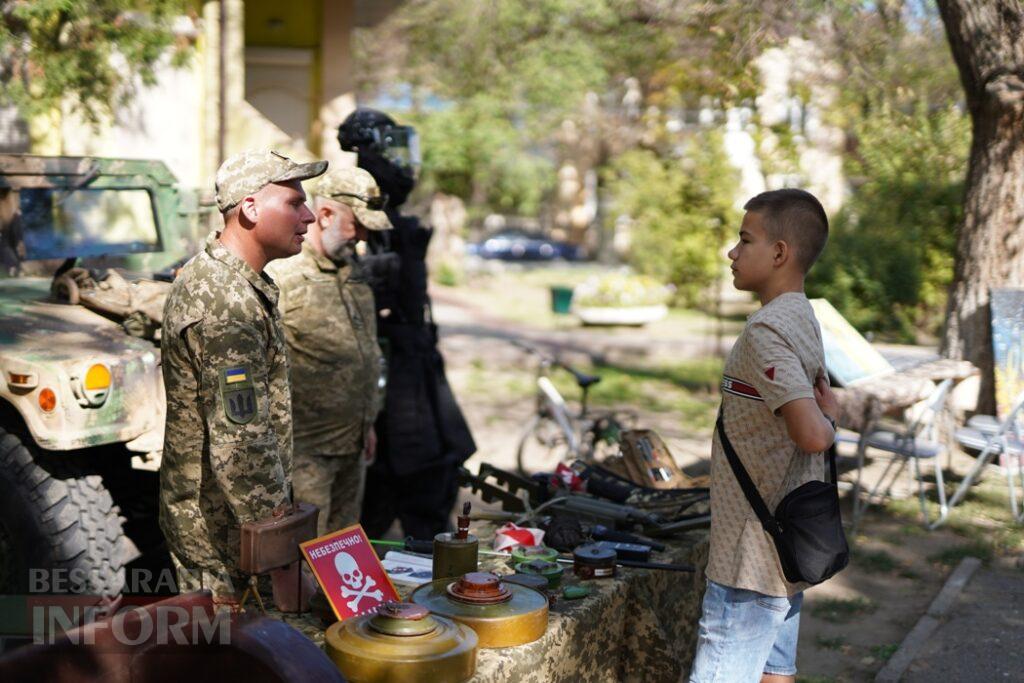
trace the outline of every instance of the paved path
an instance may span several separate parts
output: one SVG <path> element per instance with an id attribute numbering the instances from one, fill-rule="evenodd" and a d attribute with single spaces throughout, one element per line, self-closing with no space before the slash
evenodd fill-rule
<path id="1" fill-rule="evenodd" d="M 901 680 L 907 683 L 931 683 L 935 681 L 968 681 L 991 682 L 1024 680 L 1024 587 L 1024 572 L 1012 569 L 985 569 L 977 571 L 952 606 L 945 619 L 918 653 Z"/>

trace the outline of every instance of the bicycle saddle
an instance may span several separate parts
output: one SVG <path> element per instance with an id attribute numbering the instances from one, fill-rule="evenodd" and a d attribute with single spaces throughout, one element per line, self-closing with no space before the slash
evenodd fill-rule
<path id="1" fill-rule="evenodd" d="M 599 376 L 586 374 L 569 367 L 565 367 L 575 378 L 579 387 L 584 389 L 601 381 L 601 377 Z"/>

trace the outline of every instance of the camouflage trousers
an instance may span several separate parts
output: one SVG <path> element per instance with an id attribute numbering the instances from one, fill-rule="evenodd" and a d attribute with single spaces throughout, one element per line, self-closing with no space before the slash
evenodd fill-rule
<path id="1" fill-rule="evenodd" d="M 318 522 L 318 536 L 358 523 L 362 504 L 366 467 L 361 452 L 342 455 L 309 455 L 297 450 L 295 453 L 292 478 L 295 501 L 315 504 L 320 510 Z"/>
<path id="2" fill-rule="evenodd" d="M 237 599 L 247 585 L 247 579 L 230 573 L 225 566 L 219 570 L 213 570 L 187 566 L 173 553 L 169 553 L 177 575 L 177 588 L 180 593 L 184 593 L 202 590 L 210 590 L 216 599 Z"/>

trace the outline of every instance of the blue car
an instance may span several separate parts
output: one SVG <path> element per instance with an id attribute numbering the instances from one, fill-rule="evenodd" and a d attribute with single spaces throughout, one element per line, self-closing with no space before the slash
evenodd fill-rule
<path id="1" fill-rule="evenodd" d="M 496 232 L 482 241 L 467 245 L 467 253 L 487 259 L 497 259 L 511 261 L 549 261 L 559 259 L 571 261 L 578 261 L 584 259 L 584 253 L 581 247 L 545 237 L 539 233 L 516 228 L 508 228 Z"/>

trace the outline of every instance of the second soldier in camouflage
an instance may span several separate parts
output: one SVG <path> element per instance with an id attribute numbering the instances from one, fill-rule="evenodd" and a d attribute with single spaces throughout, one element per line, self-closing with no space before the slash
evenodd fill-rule
<path id="1" fill-rule="evenodd" d="M 373 457 L 376 439 L 373 425 L 380 408 L 381 351 L 378 345 L 373 293 L 366 281 L 353 248 L 357 239 L 365 239 L 366 230 L 386 230 L 392 227 L 381 209 L 385 201 L 370 173 L 356 167 L 331 170 L 317 180 L 312 190 L 317 218 L 299 255 L 272 265 L 271 271 L 280 288 L 284 330 L 290 352 L 295 453 L 294 486 L 296 500 L 320 507 L 319 529 L 320 535 L 358 522 L 366 465 Z"/>

